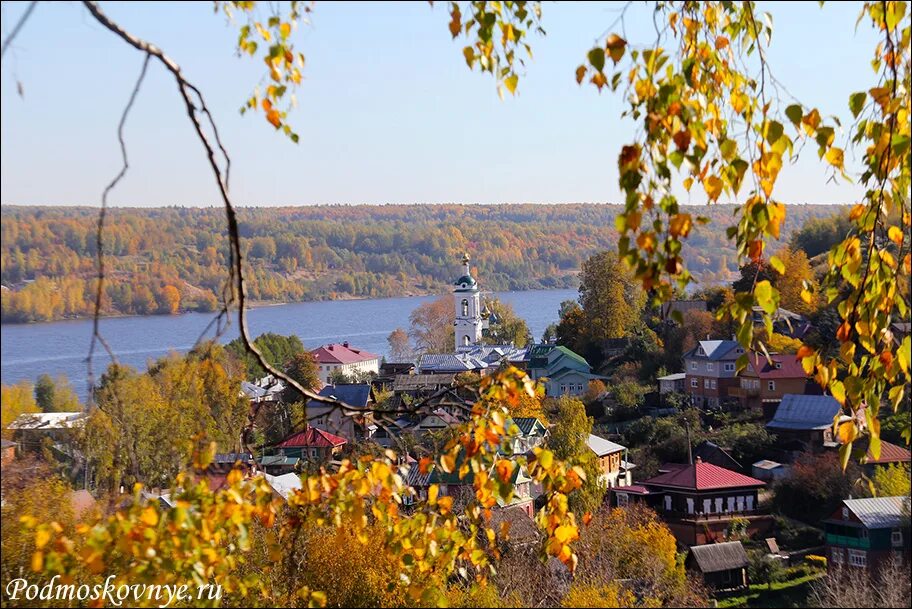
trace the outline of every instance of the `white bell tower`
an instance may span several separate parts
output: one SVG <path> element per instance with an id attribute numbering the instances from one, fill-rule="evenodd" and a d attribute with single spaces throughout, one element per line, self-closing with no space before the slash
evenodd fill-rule
<path id="1" fill-rule="evenodd" d="M 480 296 L 477 284 L 471 273 L 468 253 L 463 255 L 464 274 L 455 281 L 454 298 L 456 311 L 455 320 L 455 342 L 456 352 L 464 351 L 477 344 L 481 340 L 483 323 L 480 304 Z"/>

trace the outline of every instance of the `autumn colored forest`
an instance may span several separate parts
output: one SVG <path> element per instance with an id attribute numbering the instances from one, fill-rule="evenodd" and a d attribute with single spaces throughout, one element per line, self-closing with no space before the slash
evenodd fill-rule
<path id="1" fill-rule="evenodd" d="M 510 205 L 450 205 L 322 206 L 285 208 L 246 208 L 239 211 L 248 267 L 248 292 L 254 302 L 276 302 L 417 295 L 440 291 L 453 273 L 457 253 L 468 250 L 488 289 L 505 290 L 575 287 L 580 264 L 593 253 L 617 246 L 616 218 L 623 206 L 602 204 Z M 222 208 L 110 209 L 103 242 L 108 272 L 102 309 L 105 315 L 168 313 L 215 310 L 225 278 L 227 245 Z M 2 249 L 0 253 L 3 322 L 44 321 L 89 315 L 94 307 L 97 208 L 84 207 L 2 207 Z M 703 284 L 727 283 L 737 276 L 737 255 L 724 230 L 731 222 L 734 206 L 690 207 L 694 220 L 703 215 L 709 223 L 695 222 L 695 229 L 683 247 L 691 268 Z M 843 208 L 835 205 L 790 205 L 781 238 L 784 243 L 811 218 L 830 217 Z"/>

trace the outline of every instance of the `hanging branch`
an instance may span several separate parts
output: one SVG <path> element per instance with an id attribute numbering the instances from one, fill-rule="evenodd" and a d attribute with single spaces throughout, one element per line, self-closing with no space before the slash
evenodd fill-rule
<path id="1" fill-rule="evenodd" d="M 103 336 L 100 331 L 100 312 L 105 274 L 103 243 L 103 235 L 106 216 L 108 196 L 125 175 L 129 168 L 126 145 L 123 132 L 126 120 L 140 90 L 146 74 L 149 62 L 149 56 L 145 56 L 140 74 L 134 87 L 128 102 L 122 114 L 118 129 L 118 140 L 120 145 L 123 164 L 119 172 L 103 191 L 96 235 L 97 280 L 96 295 L 93 319 L 93 330 L 88 354 L 86 358 L 88 373 L 87 377 L 88 387 L 88 400 L 90 405 L 94 400 L 94 391 L 95 387 L 93 365 L 93 359 L 96 343 L 101 344 L 113 362 L 117 363 L 116 356 Z"/>
<path id="2" fill-rule="evenodd" d="M 7 38 L 2 44 L 2 49 L 0 49 L 0 59 L 4 55 L 14 39 L 30 16 L 37 4 L 37 0 L 33 0 L 29 5 Z"/>

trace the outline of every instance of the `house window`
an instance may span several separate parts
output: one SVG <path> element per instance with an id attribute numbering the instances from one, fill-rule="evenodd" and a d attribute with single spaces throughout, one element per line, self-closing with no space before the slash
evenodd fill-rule
<path id="1" fill-rule="evenodd" d="M 844 561 L 844 554 L 842 548 L 831 548 L 831 559 L 833 563 L 840 564 Z"/>
<path id="2" fill-rule="evenodd" d="M 727 497 L 727 511 L 732 513 L 735 509 L 735 498 L 733 497 Z"/>
<path id="3" fill-rule="evenodd" d="M 714 365 L 712 362 L 708 362 L 706 365 L 707 367 L 707 371 L 711 371 L 710 372 L 714 371 Z"/>
<path id="4" fill-rule="evenodd" d="M 701 345 L 698 349 L 698 354 L 705 357 L 706 353 L 702 346 Z"/>
<path id="5" fill-rule="evenodd" d="M 710 379 L 706 378 L 708 379 L 704 379 L 704 388 L 708 389 L 709 387 L 710 389 Z"/>
<path id="6" fill-rule="evenodd" d="M 317 449 L 315 448 L 311 448 L 310 451 L 310 455 L 313 459 L 314 458 L 317 456 Z"/>
<path id="7" fill-rule="evenodd" d="M 901 529 L 893 529 L 891 533 L 891 542 L 894 547 L 902 547 L 903 543 L 903 538 Z"/>
<path id="8" fill-rule="evenodd" d="M 715 379 L 711 379 L 710 384 L 711 382 L 711 387 L 712 389 L 716 389 L 717 387 L 717 382 Z"/>
<path id="9" fill-rule="evenodd" d="M 724 364 L 724 370 L 727 372 L 731 372 L 735 371 L 735 364 L 730 362 Z"/>
<path id="10" fill-rule="evenodd" d="M 775 381 L 770 380 L 769 382 L 768 380 L 768 390 L 770 391 L 774 391 L 776 390 L 775 385 Z"/>
<path id="11" fill-rule="evenodd" d="M 716 498 L 715 500 L 715 504 L 716 512 L 718 513 L 722 513 L 723 509 L 723 499 L 721 498 Z"/>
<path id="12" fill-rule="evenodd" d="M 745 505 L 743 496 L 738 496 L 736 501 L 737 505 L 737 509 L 739 512 L 744 511 L 744 505 Z"/>
<path id="13" fill-rule="evenodd" d="M 470 338 L 468 335 L 464 335 L 463 340 L 463 344 L 464 346 L 468 346 L 470 343 Z"/>
<path id="14" fill-rule="evenodd" d="M 849 518 L 849 508 L 847 507 L 843 507 L 842 510 L 842 516 L 843 520 L 848 520 Z"/>
<path id="15" fill-rule="evenodd" d="M 560 392 L 561 394 L 565 394 L 567 392 L 566 387 L 566 385 L 562 384 L 560 387 Z"/>
<path id="16" fill-rule="evenodd" d="M 866 552 L 864 551 L 849 549 L 848 552 L 849 564 L 854 567 L 866 567 Z"/>
<path id="17" fill-rule="evenodd" d="M 461 304 L 462 306 L 462 316 L 464 317 L 468 317 L 469 309 L 469 304 L 467 299 L 463 299 Z"/>
<path id="18" fill-rule="evenodd" d="M 629 503 L 629 497 L 627 493 L 617 493 L 617 503 L 618 507 L 626 507 Z"/>
<path id="19" fill-rule="evenodd" d="M 689 497 L 687 498 L 686 499 L 687 509 L 687 513 L 689 514 L 693 514 L 694 512 L 694 499 Z"/>
<path id="20" fill-rule="evenodd" d="M 697 362 L 693 361 L 692 361 L 690 366 L 692 371 L 696 371 L 698 367 Z"/>
<path id="21" fill-rule="evenodd" d="M 699 380 L 696 378 L 692 378 L 691 381 L 691 387 L 694 388 L 698 388 L 699 386 Z"/>
<path id="22" fill-rule="evenodd" d="M 703 513 L 708 514 L 712 513 L 712 509 L 711 500 L 709 499 L 704 499 L 703 502 Z"/>
<path id="23" fill-rule="evenodd" d="M 670 495 L 665 495 L 664 500 L 664 506 L 666 511 L 671 511 L 672 507 L 672 499 Z"/>

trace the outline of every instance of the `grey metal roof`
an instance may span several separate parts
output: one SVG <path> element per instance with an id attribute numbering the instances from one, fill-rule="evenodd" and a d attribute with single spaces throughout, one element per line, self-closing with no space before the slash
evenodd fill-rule
<path id="1" fill-rule="evenodd" d="M 704 358 L 712 361 L 716 361 L 721 359 L 730 352 L 740 347 L 738 341 L 728 340 L 703 340 L 695 347 L 683 355 L 685 359 L 695 357 Z M 706 355 L 700 355 L 699 350 L 701 347 Z"/>
<path id="2" fill-rule="evenodd" d="M 364 383 L 354 384 L 326 385 L 319 393 L 320 396 L 335 399 L 341 401 L 350 406 L 358 408 L 363 408 L 367 406 L 370 396 L 371 384 Z"/>
<path id="3" fill-rule="evenodd" d="M 748 558 L 743 546 L 740 541 L 735 541 L 695 546 L 691 547 L 690 551 L 702 573 L 710 573 L 745 567 L 749 564 Z"/>
<path id="4" fill-rule="evenodd" d="M 663 376 L 657 378 L 657 380 L 662 381 L 671 381 L 684 380 L 687 373 L 681 372 L 677 373 L 670 374 Z"/>
<path id="5" fill-rule="evenodd" d="M 845 506 L 849 508 L 868 529 L 893 528 L 901 527 L 905 519 L 909 518 L 910 502 L 910 497 L 880 497 L 876 498 L 856 499 L 844 500 Z"/>
<path id="6" fill-rule="evenodd" d="M 526 435 L 530 434 L 537 423 L 544 428 L 544 426 L 538 418 L 534 417 L 516 417 L 511 419 L 518 427 L 522 435 Z"/>
<path id="7" fill-rule="evenodd" d="M 625 446 L 615 443 L 590 433 L 587 440 L 588 447 L 599 457 L 609 454 L 626 450 Z"/>
<path id="8" fill-rule="evenodd" d="M 833 425 L 835 416 L 841 412 L 841 405 L 831 396 L 809 395 L 785 394 L 782 399 L 773 419 L 766 426 L 773 429 L 812 430 L 825 429 Z"/>

